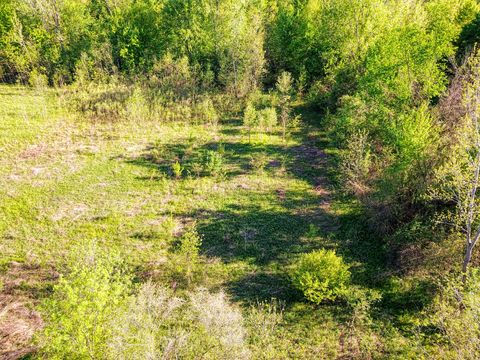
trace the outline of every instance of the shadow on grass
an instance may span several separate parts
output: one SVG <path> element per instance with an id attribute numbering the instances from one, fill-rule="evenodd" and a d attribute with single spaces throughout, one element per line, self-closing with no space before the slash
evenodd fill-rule
<path id="1" fill-rule="evenodd" d="M 328 211 L 320 205 L 327 195 L 318 192 L 295 193 L 286 189 L 282 199 L 272 190 L 260 192 L 247 188 L 238 190 L 238 198 L 232 200 L 217 210 L 197 209 L 187 213 L 171 214 L 175 216 L 196 219 L 199 232 L 205 235 L 201 250 L 203 256 L 219 258 L 225 263 L 241 261 L 254 265 L 256 270 L 226 284 L 234 298 L 248 302 L 276 298 L 292 303 L 301 300 L 301 295 L 291 287 L 286 274 L 287 268 L 298 254 L 321 248 L 335 248 L 352 266 L 353 283 L 368 287 L 382 288 L 388 279 L 388 250 L 381 239 L 372 233 L 365 221 L 365 212 L 346 197 L 337 201 L 347 207 L 346 211 Z M 316 126 L 312 114 L 307 115 L 305 125 L 305 130 L 294 135 L 303 145 L 289 146 L 228 141 L 221 143 L 194 144 L 191 140 L 181 144 L 153 145 L 144 150 L 143 156 L 126 161 L 133 164 L 155 170 L 171 176 L 171 164 L 178 160 L 190 173 L 194 163 L 203 163 L 206 152 L 224 149 L 223 158 L 226 171 L 226 180 L 252 172 L 250 160 L 265 153 L 270 161 L 267 170 L 282 164 L 289 175 L 309 183 L 314 188 L 331 188 L 332 173 L 335 174 L 335 159 L 328 158 L 322 149 L 326 147 L 326 140 Z M 385 299 L 382 306 L 415 308 L 416 302 L 408 304 L 407 298 L 414 298 L 413 294 L 406 293 L 406 299 Z M 239 121 L 232 121 L 220 132 L 234 136 L 240 134 Z M 306 235 L 312 223 L 320 229 L 318 236 L 310 237 Z M 339 229 L 330 225 L 340 223 Z M 344 196 L 336 193 L 335 197 Z"/>
<path id="2" fill-rule="evenodd" d="M 290 303 L 302 300 L 302 294 L 292 287 L 291 283 L 285 274 L 258 271 L 254 273 L 248 274 L 238 280 L 227 283 L 226 285 L 234 300 L 250 303 L 269 301 L 273 298 L 286 303 Z"/>
<path id="3" fill-rule="evenodd" d="M 305 181 L 315 187 L 326 184 L 326 155 L 313 144 L 308 145 L 290 146 L 242 142 L 210 142 L 199 145 L 188 140 L 184 143 L 160 144 L 152 144 L 146 148 L 140 156 L 126 160 L 128 163 L 155 170 L 172 177 L 172 164 L 178 161 L 184 168 L 183 176 L 196 174 L 195 167 L 205 165 L 208 152 L 222 152 L 223 170 L 227 179 L 246 174 L 252 171 L 252 161 L 264 156 L 267 160 L 266 170 L 284 166 L 286 172 L 297 178 Z M 202 169 L 201 176 L 209 175 Z"/>
<path id="4" fill-rule="evenodd" d="M 327 219 L 329 215 L 316 213 L 314 219 L 311 212 L 296 213 L 295 208 L 299 201 L 285 201 L 284 208 L 276 210 L 267 210 L 255 205 L 240 205 L 230 204 L 218 212 L 204 211 L 200 213 L 187 215 L 199 219 L 198 228 L 205 238 L 202 250 L 205 256 L 219 257 L 225 262 L 240 260 L 248 261 L 260 266 L 265 266 L 272 262 L 288 263 L 293 255 L 321 247 L 326 246 L 326 242 L 319 242 L 318 237 L 312 238 L 305 237 L 310 225 L 322 216 Z M 308 199 L 303 204 L 308 211 Z M 313 205 L 309 204 L 312 211 Z"/>
<path id="5" fill-rule="evenodd" d="M 278 163 L 282 160 L 285 152 L 284 147 L 273 145 L 252 144 L 237 142 L 211 142 L 198 146 L 194 144 L 172 144 L 152 145 L 146 148 L 141 156 L 131 159 L 125 160 L 129 163 L 151 169 L 155 169 L 169 176 L 172 176 L 171 165 L 177 161 L 184 167 L 184 176 L 195 173 L 194 168 L 198 165 L 205 166 L 207 155 L 209 151 L 218 152 L 223 151 L 222 155 L 223 163 L 222 167 L 227 178 L 231 178 L 239 175 L 246 174 L 252 169 L 250 164 L 252 159 L 257 157 L 261 154 L 266 154 L 268 158 Z M 201 176 L 208 176 L 204 169 Z"/>

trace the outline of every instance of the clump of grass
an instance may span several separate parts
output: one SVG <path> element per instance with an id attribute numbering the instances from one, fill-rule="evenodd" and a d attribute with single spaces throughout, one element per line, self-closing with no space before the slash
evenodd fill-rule
<path id="1" fill-rule="evenodd" d="M 251 305 L 246 318 L 246 326 L 250 329 L 249 336 L 249 340 L 252 350 L 257 358 L 270 359 L 280 358 L 284 357 L 282 350 L 279 346 L 280 340 L 278 337 L 281 324 L 283 322 L 284 308 L 284 303 L 276 300 L 268 301 L 259 302 L 255 305 Z"/>
<path id="2" fill-rule="evenodd" d="M 191 171 L 197 178 L 201 176 L 203 172 L 203 165 L 198 162 L 193 162 L 195 163 L 191 164 Z"/>

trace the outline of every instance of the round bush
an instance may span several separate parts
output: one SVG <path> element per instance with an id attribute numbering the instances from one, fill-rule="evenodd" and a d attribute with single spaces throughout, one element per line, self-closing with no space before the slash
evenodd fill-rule
<path id="1" fill-rule="evenodd" d="M 317 304 L 325 300 L 333 300 L 339 296 L 345 294 L 347 289 L 346 287 L 350 279 L 349 266 L 345 264 L 342 258 L 336 255 L 335 251 L 323 249 L 302 255 L 292 270 L 291 277 L 294 286 L 300 290 L 308 300 Z"/>

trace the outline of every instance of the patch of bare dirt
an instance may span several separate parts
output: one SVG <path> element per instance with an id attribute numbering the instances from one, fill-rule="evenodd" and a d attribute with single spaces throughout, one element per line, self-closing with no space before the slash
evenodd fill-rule
<path id="1" fill-rule="evenodd" d="M 19 154 L 20 159 L 26 160 L 29 159 L 34 159 L 39 157 L 45 154 L 49 151 L 49 145 L 45 143 L 38 143 L 40 144 L 35 144 L 28 147 L 23 151 Z"/>

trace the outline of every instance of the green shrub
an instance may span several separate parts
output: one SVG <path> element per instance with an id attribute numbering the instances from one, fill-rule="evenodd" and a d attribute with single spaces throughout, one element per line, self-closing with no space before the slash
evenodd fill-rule
<path id="1" fill-rule="evenodd" d="M 244 111 L 243 120 L 243 125 L 248 129 L 249 141 L 250 143 L 251 137 L 251 131 L 253 127 L 257 125 L 257 120 L 258 120 L 257 116 L 257 112 L 255 108 L 252 104 L 253 103 L 249 102 L 246 107 Z"/>
<path id="2" fill-rule="evenodd" d="M 381 299 L 380 293 L 374 290 L 354 286 L 350 286 L 346 295 L 346 301 L 351 309 L 351 317 L 347 328 L 344 335 L 344 345 L 348 352 L 355 355 L 358 359 L 365 359 L 380 358 L 383 350 L 383 345 L 380 340 L 371 315 L 371 309 L 373 305 Z"/>
<path id="3" fill-rule="evenodd" d="M 341 163 L 340 170 L 346 190 L 358 195 L 365 193 L 368 189 L 369 174 L 372 163 L 372 158 L 370 150 L 370 144 L 368 140 L 368 133 L 365 131 L 359 131 L 352 134 L 347 141 L 347 145 L 345 151 L 341 157 Z"/>
<path id="4" fill-rule="evenodd" d="M 206 153 L 204 161 L 204 168 L 207 173 L 213 176 L 217 176 L 221 174 L 223 171 L 223 167 L 224 161 L 223 157 L 221 153 L 217 151 L 210 150 Z"/>
<path id="5" fill-rule="evenodd" d="M 428 326 L 439 329 L 440 343 L 445 345 L 439 348 L 433 348 L 431 349 L 440 353 L 431 353 L 430 358 L 457 359 L 473 360 L 480 358 L 480 322 L 479 324 L 480 310 L 479 302 L 480 296 L 480 274 L 479 269 L 472 269 L 471 273 L 464 284 L 462 277 L 453 275 L 444 277 L 440 282 L 438 292 L 425 314 L 424 320 Z"/>
<path id="6" fill-rule="evenodd" d="M 203 123 L 206 123 L 212 126 L 217 126 L 218 124 L 219 117 L 217 112 L 211 99 L 210 98 L 206 98 L 201 102 L 197 105 L 197 108 L 198 116 Z"/>
<path id="7" fill-rule="evenodd" d="M 303 292 L 304 296 L 310 301 L 318 304 L 324 300 L 333 300 L 340 296 L 345 295 L 350 278 L 349 266 L 344 263 L 342 258 L 336 255 L 334 251 L 323 249 L 302 255 L 291 271 L 291 278 L 293 283 L 296 288 Z"/>
<path id="8" fill-rule="evenodd" d="M 180 267 L 189 285 L 190 284 L 197 266 L 199 257 L 199 252 L 202 242 L 202 238 L 198 233 L 195 227 L 193 226 L 184 233 L 180 241 L 179 254 L 181 261 Z"/>
<path id="9" fill-rule="evenodd" d="M 30 73 L 28 81 L 29 85 L 34 88 L 38 90 L 44 90 L 48 85 L 48 80 L 47 76 L 43 74 L 36 69 L 35 69 L 30 72 Z"/>
<path id="10" fill-rule="evenodd" d="M 59 283 L 55 285 L 52 297 L 46 301 L 43 307 L 46 323 L 39 340 L 44 358 L 53 359 L 97 359 L 104 358 L 107 350 L 107 343 L 113 334 L 109 323 L 126 304 L 131 285 L 130 278 L 122 271 L 120 259 L 111 252 L 100 251 L 93 245 L 83 249 L 75 251 L 78 255 L 70 261 L 68 273 L 60 278 Z"/>
<path id="11" fill-rule="evenodd" d="M 291 106 L 291 100 L 293 89 L 293 81 L 292 77 L 290 73 L 283 71 L 277 79 L 276 88 L 279 94 L 280 120 L 282 125 L 283 139 L 285 140 L 287 128 L 290 120 Z"/>

